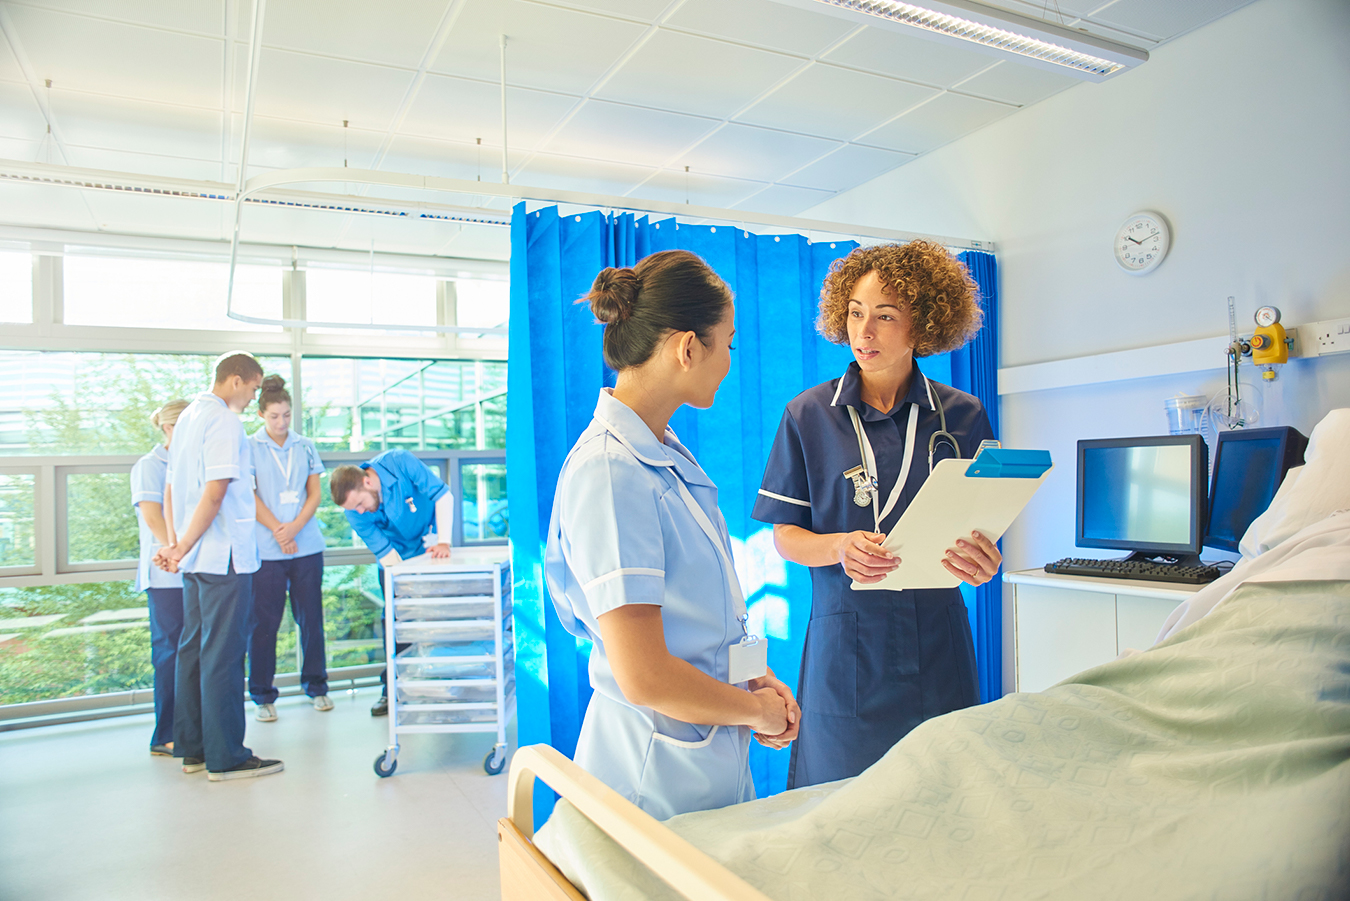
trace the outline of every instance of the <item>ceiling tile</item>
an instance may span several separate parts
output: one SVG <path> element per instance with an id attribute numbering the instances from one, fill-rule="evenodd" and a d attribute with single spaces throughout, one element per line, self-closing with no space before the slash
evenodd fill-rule
<path id="1" fill-rule="evenodd" d="M 946 93 L 860 139 L 866 144 L 913 153 L 923 153 L 950 142 L 994 121 L 1015 112 L 1016 108 L 958 94 Z"/>
<path id="2" fill-rule="evenodd" d="M 162 102 L 218 106 L 223 58 L 223 41 L 164 32 L 142 27 L 104 22 L 38 8 L 9 5 L 10 14 L 37 78 L 52 79 L 54 89 L 82 90 L 113 96 L 146 98 Z"/>
<path id="3" fill-rule="evenodd" d="M 763 182 L 775 181 L 839 146 L 838 142 L 737 124 L 728 124 L 682 157 L 672 161 L 672 166 L 689 165 L 695 173 L 707 173 L 748 179 Z"/>
<path id="4" fill-rule="evenodd" d="M 0 136 L 0 158 L 11 160 L 48 162 L 48 150 L 39 140 L 30 140 Z M 55 150 L 51 150 L 50 157 L 52 162 L 60 162 L 59 155 Z"/>
<path id="5" fill-rule="evenodd" d="M 400 0 L 388 3 L 372 3 L 367 0 L 323 0 L 323 2 L 275 2 L 267 6 L 263 32 L 264 46 L 286 48 L 346 59 L 371 61 L 415 69 L 426 52 L 450 0 Z M 249 27 L 240 30 L 240 40 L 248 41 Z M 245 0 L 239 5 L 250 11 L 252 4 Z"/>
<path id="6" fill-rule="evenodd" d="M 370 168 L 383 135 L 375 131 L 348 129 L 345 134 L 342 127 L 275 118 L 255 116 L 250 138 L 249 157 L 250 168 L 277 169 L 308 167 L 342 167 L 345 158 L 351 168 Z M 237 139 L 230 147 L 232 162 L 237 160 L 239 145 Z M 316 190 L 336 190 L 331 185 Z"/>
<path id="7" fill-rule="evenodd" d="M 580 110 L 544 149 L 570 156 L 612 160 L 642 166 L 660 167 L 667 164 L 673 155 L 705 135 L 718 124 L 713 120 L 593 100 L 585 103 Z M 687 161 L 676 161 L 685 166 Z"/>
<path id="8" fill-rule="evenodd" d="M 24 83 L 0 82 L 0 136 L 21 139 L 41 140 L 46 134 L 46 122 L 29 87 Z M 61 124 L 59 115 L 56 123 Z"/>
<path id="9" fill-rule="evenodd" d="M 1008 60 L 999 62 L 991 68 L 961 83 L 959 88 L 962 92 L 1021 106 L 1029 106 L 1059 92 L 1083 83 L 1073 76 L 1048 71 Z"/>
<path id="10" fill-rule="evenodd" d="M 357 127 L 382 131 L 387 129 L 414 74 L 401 69 L 265 48 L 259 61 L 254 110 L 259 115 L 333 124 L 339 127 L 345 118 Z M 236 108 L 242 110 L 245 91 L 241 83 L 236 95 Z M 246 79 L 246 72 L 240 71 L 239 78 Z"/>
<path id="11" fill-rule="evenodd" d="M 512 183 L 565 190 L 615 195 L 622 195 L 632 190 L 655 172 L 650 168 L 549 154 L 537 154 L 523 168 L 512 176 Z"/>
<path id="12" fill-rule="evenodd" d="M 630 196 L 648 200 L 727 208 L 763 187 L 763 183 L 711 175 L 663 170 L 635 189 Z"/>
<path id="13" fill-rule="evenodd" d="M 775 215 L 795 216 L 833 196 L 832 192 L 785 185 L 771 185 L 760 192 L 735 205 L 739 209 Z"/>
<path id="14" fill-rule="evenodd" d="M 1178 3 L 1173 0 L 1121 0 L 1106 6 L 1101 12 L 1090 15 L 1088 20 L 1164 40 L 1169 39 L 1220 17 L 1251 2 L 1251 0 L 1188 0 L 1184 3 Z"/>
<path id="15" fill-rule="evenodd" d="M 116 172 L 137 173 L 174 178 L 214 181 L 221 180 L 221 166 L 217 160 L 190 159 L 165 155 L 75 146 L 68 146 L 70 166 Z"/>
<path id="16" fill-rule="evenodd" d="M 400 130 L 404 134 L 447 139 L 473 144 L 477 138 L 482 138 L 485 146 L 494 146 L 500 155 L 501 133 L 501 100 L 499 86 L 450 76 L 429 75 L 425 80 Z M 524 88 L 507 88 L 507 142 L 512 148 L 533 149 L 578 102 L 576 98 Z"/>
<path id="17" fill-rule="evenodd" d="M 219 161 L 221 140 L 221 114 L 215 111 L 172 106 L 131 99 L 101 96 L 53 89 L 50 106 L 66 140 L 72 144 L 138 153 L 162 154 L 173 157 Z"/>
<path id="18" fill-rule="evenodd" d="M 686 0 L 665 24 L 671 27 L 805 56 L 814 56 L 855 28 L 852 24 L 837 17 L 803 10 L 765 0 L 739 0 L 731 4 L 724 0 Z"/>
<path id="19" fill-rule="evenodd" d="M 743 114 L 737 117 L 737 121 L 834 138 L 848 140 L 880 124 L 936 93 L 935 89 L 826 64 L 814 64 Z"/>
<path id="20" fill-rule="evenodd" d="M 25 77 L 7 40 L 0 39 L 0 81 L 25 82 Z"/>
<path id="21" fill-rule="evenodd" d="M 614 76 L 595 96 L 634 104 L 720 118 L 730 115 L 802 64 L 797 58 L 671 31 L 658 31 Z"/>
<path id="22" fill-rule="evenodd" d="M 394 139 L 381 167 L 384 171 L 414 173 L 440 177 L 470 180 L 500 181 L 500 146 L 480 146 L 469 143 L 404 135 L 398 135 Z"/>
<path id="23" fill-rule="evenodd" d="M 105 20 L 110 19 L 132 24 L 212 35 L 224 36 L 225 0 L 193 0 L 189 2 L 146 2 L 142 0 L 43 0 L 42 5 L 50 9 L 95 16 Z"/>
<path id="24" fill-rule="evenodd" d="M 972 75 L 993 63 L 994 59 L 981 53 L 952 46 L 921 36 L 912 36 L 887 29 L 869 27 L 824 57 L 827 61 L 862 70 L 906 79 L 924 84 L 945 87 Z"/>
<path id="25" fill-rule="evenodd" d="M 1112 0 L 981 0 L 987 5 L 1007 10 L 1023 16 L 1040 19 L 1065 27 L 1072 27 L 1076 19 L 1109 4 Z"/>
<path id="26" fill-rule="evenodd" d="M 0 183 L 0 210 L 5 224 L 77 229 L 95 229 L 95 223 L 80 196 L 83 192 L 78 189 L 64 188 L 5 181 Z"/>
<path id="27" fill-rule="evenodd" d="M 837 192 L 854 187 L 912 160 L 914 155 L 855 145 L 846 145 L 823 159 L 785 177 L 782 181 L 791 185 Z"/>
<path id="28" fill-rule="evenodd" d="M 580 94 L 588 90 L 645 30 L 642 25 L 607 17 L 515 0 L 471 0 L 457 20 L 445 47 L 432 66 L 433 71 L 476 78 L 495 83 L 500 81 L 500 34 L 507 34 L 507 83 Z"/>
<path id="29" fill-rule="evenodd" d="M 557 4 L 574 8 L 612 14 L 620 17 L 648 22 L 653 21 L 669 4 L 670 0 L 556 0 Z"/>

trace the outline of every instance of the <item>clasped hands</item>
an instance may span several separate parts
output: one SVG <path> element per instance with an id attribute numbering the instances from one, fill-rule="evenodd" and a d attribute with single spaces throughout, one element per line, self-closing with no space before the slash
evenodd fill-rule
<path id="1" fill-rule="evenodd" d="M 749 681 L 749 689 L 759 700 L 764 714 L 762 723 L 757 724 L 765 728 L 755 728 L 754 737 L 760 744 L 773 749 L 782 749 L 796 738 L 800 727 L 801 711 L 789 687 L 775 676 L 770 668 L 764 676 Z M 781 725 L 783 730 L 769 735 L 766 730 L 776 728 Z"/>
<path id="2" fill-rule="evenodd" d="M 865 584 L 878 582 L 900 565 L 901 559 L 881 546 L 887 536 L 862 530 L 838 535 L 837 556 L 846 574 L 856 581 Z M 993 542 L 978 532 L 972 532 L 969 539 L 958 539 L 954 547 L 947 550 L 941 562 L 945 569 L 963 582 L 975 586 L 987 583 L 996 575 L 1002 562 L 1001 553 Z"/>
<path id="3" fill-rule="evenodd" d="M 152 562 L 157 568 L 170 573 L 177 573 L 179 563 L 186 552 L 175 541 L 174 545 L 161 545 L 152 558 Z"/>

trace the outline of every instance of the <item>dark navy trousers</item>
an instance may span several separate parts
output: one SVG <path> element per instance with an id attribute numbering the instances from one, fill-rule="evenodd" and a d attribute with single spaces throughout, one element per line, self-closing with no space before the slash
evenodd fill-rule
<path id="1" fill-rule="evenodd" d="M 324 696 L 328 692 L 322 601 L 323 552 L 280 560 L 263 560 L 253 580 L 253 611 L 249 628 L 249 694 L 256 705 L 274 703 L 279 695 L 273 683 L 276 669 L 276 641 L 279 627 L 285 612 L 288 586 L 292 612 L 298 630 L 302 657 L 301 682 L 308 697 Z"/>
<path id="2" fill-rule="evenodd" d="M 179 646 L 175 685 L 174 756 L 203 759 L 209 771 L 219 772 L 241 764 L 253 755 L 245 746 L 244 685 L 245 629 L 251 615 L 253 574 L 235 574 L 232 562 L 227 574 L 183 573 L 183 629 Z"/>
<path id="3" fill-rule="evenodd" d="M 148 588 L 147 592 L 151 640 L 151 650 L 154 685 L 155 726 L 150 743 L 152 746 L 166 744 L 174 740 L 174 705 L 177 653 L 183 627 L 183 588 Z"/>

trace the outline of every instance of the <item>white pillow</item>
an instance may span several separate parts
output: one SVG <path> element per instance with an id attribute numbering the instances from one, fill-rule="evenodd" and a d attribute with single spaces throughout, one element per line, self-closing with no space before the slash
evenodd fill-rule
<path id="1" fill-rule="evenodd" d="M 1243 559 L 1250 559 L 1279 544 L 1308 526 L 1323 519 L 1335 511 L 1350 508 L 1350 408 L 1334 409 L 1313 429 L 1305 454 L 1305 465 L 1290 469 L 1267 510 L 1253 521 L 1241 539 L 1239 547 Z"/>

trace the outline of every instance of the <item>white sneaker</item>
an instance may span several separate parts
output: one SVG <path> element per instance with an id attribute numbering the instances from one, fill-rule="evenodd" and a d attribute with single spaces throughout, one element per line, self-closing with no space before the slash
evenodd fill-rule
<path id="1" fill-rule="evenodd" d="M 329 711 L 334 708 L 334 704 L 330 698 L 326 695 L 315 696 L 312 700 L 314 708 L 319 711 Z"/>
<path id="2" fill-rule="evenodd" d="M 256 719 L 261 722 L 273 722 L 278 719 L 275 704 L 259 704 L 256 708 Z"/>

